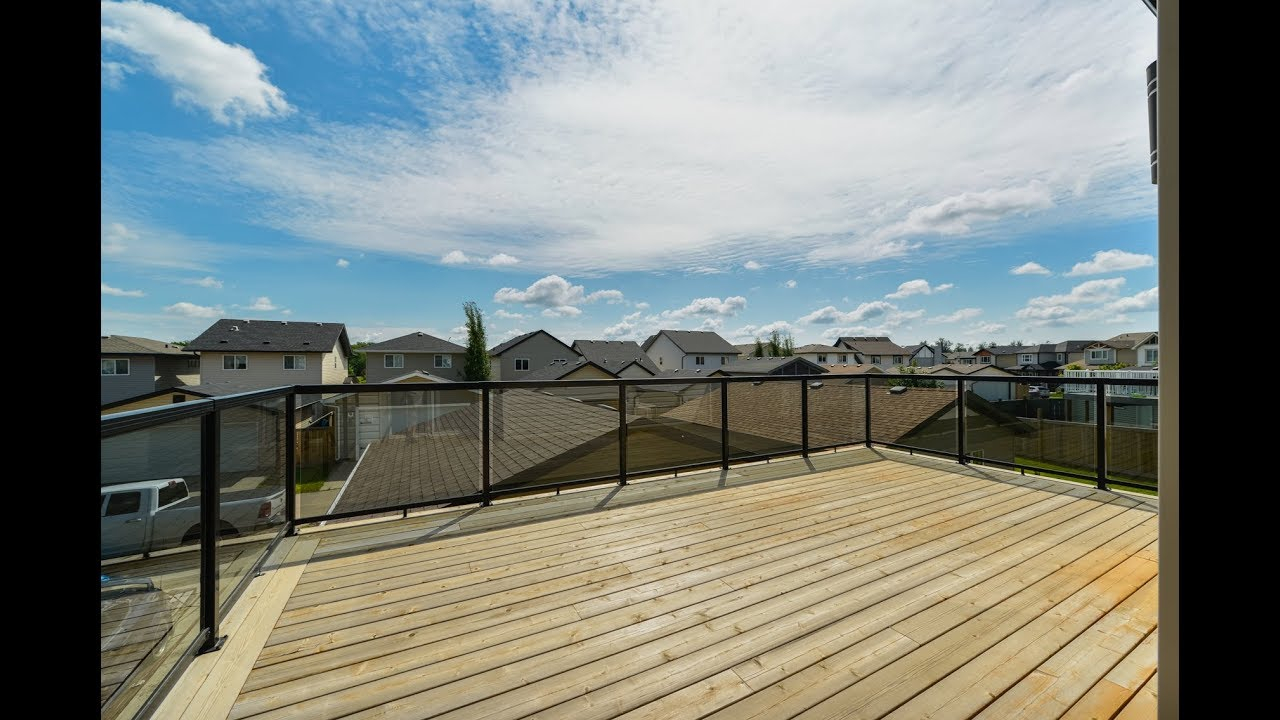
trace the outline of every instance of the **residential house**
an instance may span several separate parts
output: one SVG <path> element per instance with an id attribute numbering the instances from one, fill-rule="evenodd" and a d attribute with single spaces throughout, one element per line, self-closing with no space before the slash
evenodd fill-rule
<path id="1" fill-rule="evenodd" d="M 1145 332 L 1123 333 L 1102 342 L 1115 350 L 1112 363 L 1125 363 L 1132 366 L 1143 367 L 1156 367 L 1159 363 L 1159 341 L 1157 332 Z M 1089 364 L 1107 364 L 1094 362 L 1092 351 L 1096 348 L 1096 344 L 1090 346 Z"/>
<path id="2" fill-rule="evenodd" d="M 956 351 L 954 352 L 948 352 L 943 354 L 944 360 L 943 362 L 947 364 L 976 364 L 977 360 L 973 351 Z"/>
<path id="3" fill-rule="evenodd" d="M 827 373 L 826 368 L 801 356 L 770 358 L 743 358 L 736 363 L 719 368 L 720 373 L 729 376 L 760 375 L 817 375 Z"/>
<path id="4" fill-rule="evenodd" d="M 234 319 L 220 319 L 189 343 L 187 349 L 200 353 L 200 386 L 228 386 L 241 390 L 245 390 L 301 384 L 342 384 L 348 379 L 348 358 L 352 350 L 344 323 Z"/>
<path id="5" fill-rule="evenodd" d="M 156 407 L 212 397 L 213 393 L 206 392 L 200 385 L 184 385 L 168 388 L 163 388 L 147 394 L 127 398 L 103 404 L 100 410 L 100 415 L 105 415 Z"/>
<path id="6" fill-rule="evenodd" d="M 834 364 L 848 364 L 853 355 L 847 348 L 821 344 L 808 344 L 794 350 L 794 354 L 819 365 Z"/>
<path id="7" fill-rule="evenodd" d="M 940 354 L 935 352 L 933 347 L 924 343 L 911 345 L 904 348 L 908 353 L 906 360 L 908 366 L 914 364 L 919 367 L 930 367 L 942 362 Z"/>
<path id="8" fill-rule="evenodd" d="M 754 355 L 756 345 L 754 341 L 750 343 L 740 344 L 736 344 L 733 346 L 739 350 L 739 357 L 746 357 Z"/>
<path id="9" fill-rule="evenodd" d="M 491 360 L 491 380 L 524 380 L 529 372 L 549 365 L 554 361 L 568 361 L 577 357 L 579 353 L 544 330 L 536 330 L 512 338 L 491 348 L 488 353 Z"/>
<path id="10" fill-rule="evenodd" d="M 996 360 L 999 354 L 991 347 L 986 348 L 981 348 L 973 353 L 974 364 L 996 366 Z"/>
<path id="11" fill-rule="evenodd" d="M 920 369 L 931 378 L 941 380 L 947 377 L 964 377 L 982 382 L 968 383 L 966 389 L 991 402 L 1010 400 L 1018 397 L 1019 389 L 1026 387 L 1016 382 L 1017 374 L 1009 370 L 990 365 L 968 364 L 942 364 Z M 1025 388 L 1021 394 L 1025 395 Z"/>
<path id="12" fill-rule="evenodd" d="M 1022 375 L 1055 375 L 1062 365 L 1082 359 L 1086 348 L 1095 341 L 1071 340 L 1054 344 L 1047 343 L 1016 348 L 1012 357 L 1013 361 L 1010 365 L 1003 356 L 997 357 L 996 365 Z"/>
<path id="13" fill-rule="evenodd" d="M 658 375 L 662 371 L 636 341 L 608 340 L 573 340 L 572 348 L 585 359 L 603 368 L 616 377 L 641 377 Z"/>
<path id="14" fill-rule="evenodd" d="M 738 360 L 739 354 L 738 348 L 728 342 L 715 332 L 707 331 L 661 330 L 645 340 L 641 347 L 658 366 L 664 370 L 687 368 L 715 368 L 731 364 Z"/>
<path id="15" fill-rule="evenodd" d="M 162 341 L 133 336 L 109 335 L 101 337 L 100 362 L 101 406 L 112 405 L 131 398 L 139 399 L 177 386 L 198 383 L 200 376 L 199 357 L 180 346 Z"/>
<path id="16" fill-rule="evenodd" d="M 855 362 L 878 365 L 882 367 L 902 365 L 907 364 L 908 350 L 892 342 L 888 337 L 880 336 L 841 336 L 835 341 L 834 346 L 847 348 L 855 353 Z"/>
<path id="17" fill-rule="evenodd" d="M 366 346 L 363 350 L 366 354 L 366 383 L 390 382 L 413 371 L 419 371 L 429 376 L 451 381 L 465 380 L 464 367 L 466 348 L 423 332 L 416 332 Z"/>
<path id="18" fill-rule="evenodd" d="M 1011 345 L 993 345 L 981 350 L 974 354 L 978 359 L 978 365 L 987 364 L 1006 369 L 1010 369 L 1019 364 L 1019 353 L 1028 350 L 1034 351 L 1035 346 Z M 983 360 L 989 356 L 990 360 Z"/>
<path id="19" fill-rule="evenodd" d="M 885 375 L 888 371 L 876 365 L 852 363 L 832 363 L 821 366 L 831 375 L 851 376 L 872 374 L 877 375 Z"/>

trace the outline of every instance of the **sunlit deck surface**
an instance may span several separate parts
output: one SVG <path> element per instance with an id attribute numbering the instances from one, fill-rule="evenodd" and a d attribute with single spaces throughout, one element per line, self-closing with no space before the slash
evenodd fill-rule
<path id="1" fill-rule="evenodd" d="M 310 529 L 284 542 L 223 623 L 230 640 L 220 652 L 198 656 L 156 717 L 305 718 L 907 718 L 1154 718 L 1156 685 L 1157 517 L 1156 502 L 1048 479 L 893 452 L 860 448 L 711 472 L 414 516 L 408 519 Z"/>

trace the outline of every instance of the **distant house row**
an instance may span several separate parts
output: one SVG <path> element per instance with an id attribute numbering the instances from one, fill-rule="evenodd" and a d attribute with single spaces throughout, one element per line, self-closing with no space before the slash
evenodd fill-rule
<path id="1" fill-rule="evenodd" d="M 754 358 L 754 344 L 735 346 L 711 331 L 661 330 L 640 343 L 620 340 L 575 340 L 568 345 L 542 329 L 506 340 L 488 350 L 492 380 L 548 381 L 615 377 L 857 374 L 897 372 L 898 366 L 916 366 L 920 372 L 939 375 L 1044 375 L 1074 361 L 1090 367 L 1120 362 L 1147 368 L 1158 362 L 1158 339 L 1155 333 L 1128 333 L 1103 341 L 1076 341 L 1028 346 L 997 346 L 970 353 L 939 354 L 928 344 L 901 346 L 882 336 L 841 336 L 830 345 L 810 344 L 795 349 L 793 356 Z M 350 383 L 348 360 L 352 349 L 344 323 L 220 319 L 184 347 L 151 339 L 123 336 L 103 336 L 101 351 L 101 392 L 103 412 L 116 412 L 276 386 Z M 366 383 L 462 381 L 466 348 L 422 331 L 366 346 Z"/>

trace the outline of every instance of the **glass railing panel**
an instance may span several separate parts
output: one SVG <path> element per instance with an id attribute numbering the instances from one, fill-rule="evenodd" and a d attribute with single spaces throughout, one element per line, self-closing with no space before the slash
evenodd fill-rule
<path id="1" fill-rule="evenodd" d="M 865 442 L 865 410 L 866 388 L 862 378 L 852 378 L 833 375 L 812 378 L 809 383 L 808 399 L 809 423 L 809 447 L 814 448 L 861 443 Z"/>
<path id="2" fill-rule="evenodd" d="M 801 394 L 803 389 L 800 379 L 792 377 L 779 380 L 734 382 L 729 384 L 729 456 L 730 460 L 765 455 L 799 453 L 802 448 Z"/>
<path id="3" fill-rule="evenodd" d="M 588 480 L 617 478 L 619 469 L 617 386 L 567 387 L 545 386 L 533 388 L 497 389 L 491 391 L 490 434 L 491 488 L 499 492 Z"/>
<path id="4" fill-rule="evenodd" d="M 196 639 L 199 623 L 200 546 L 192 531 L 199 526 L 200 508 L 192 489 L 199 486 L 201 436 L 199 418 L 189 418 L 101 440 L 101 635 L 100 642 L 102 718 L 132 718 Z"/>
<path id="5" fill-rule="evenodd" d="M 1158 386 L 1108 386 L 1106 439 L 1107 457 L 1107 477 L 1121 489 L 1142 491 L 1149 487 L 1153 492 L 1158 484 Z M 1146 488 L 1135 488 L 1127 483 L 1146 486 Z"/>
<path id="6" fill-rule="evenodd" d="M 975 392 L 984 402 L 971 403 L 978 414 L 970 413 L 968 424 L 974 427 L 966 433 L 968 452 L 975 462 L 988 458 L 1039 469 L 1049 476 L 1059 473 L 1072 473 L 1092 477 L 1096 475 L 1096 403 L 1093 383 L 1043 383 L 1017 379 L 1013 381 L 982 381 L 971 383 Z"/>
<path id="7" fill-rule="evenodd" d="M 627 387 L 626 408 L 628 423 L 627 458 L 628 474 L 634 474 L 721 462 L 721 391 L 719 382 L 698 381 L 686 384 L 633 385 Z"/>
<path id="8" fill-rule="evenodd" d="M 285 509 L 285 416 L 288 397 L 279 397 L 219 411 L 219 551 L 218 555 L 219 587 L 218 598 L 224 609 L 282 531 L 286 522 Z"/>
<path id="9" fill-rule="evenodd" d="M 955 381 L 929 377 L 900 377 L 896 373 L 873 377 L 871 381 L 872 440 L 945 453 L 956 453 L 956 395 Z"/>
<path id="10" fill-rule="evenodd" d="M 375 511 L 409 505 L 425 507 L 448 504 L 455 499 L 478 496 L 482 481 L 481 434 L 482 403 L 481 391 L 449 389 L 447 384 L 412 383 L 402 391 L 380 392 L 358 392 L 326 398 L 312 415 L 332 417 L 333 453 L 332 467 L 323 483 L 299 488 L 300 509 L 307 515 Z M 299 469 L 300 476 L 315 478 L 318 472 Z"/>

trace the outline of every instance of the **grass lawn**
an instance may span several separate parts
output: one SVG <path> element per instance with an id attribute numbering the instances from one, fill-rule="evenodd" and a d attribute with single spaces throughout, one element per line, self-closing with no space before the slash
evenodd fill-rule
<path id="1" fill-rule="evenodd" d="M 1079 482 L 1087 482 L 1082 480 L 1053 472 L 1053 470 L 1081 473 L 1087 470 L 1049 463 L 1024 456 L 1017 456 L 1014 461 L 1019 464 L 1043 469 L 1048 472 L 1039 473 L 1049 477 Z M 1144 487 L 1135 487 L 1117 484 L 1117 488 L 1130 492 L 1158 497 L 1158 491 Z M 1151 480 L 1134 476 L 1111 473 L 1110 478 L 1116 481 L 1128 481 L 1149 484 Z"/>
<path id="2" fill-rule="evenodd" d="M 298 470 L 298 477 L 297 486 L 299 493 L 316 492 L 322 489 L 326 479 L 325 467 L 314 467 L 312 468 L 303 468 Z"/>

